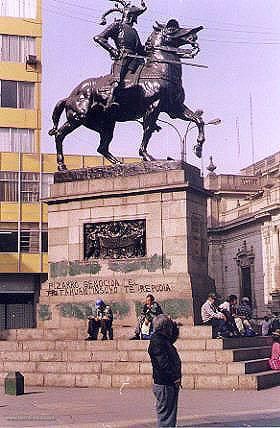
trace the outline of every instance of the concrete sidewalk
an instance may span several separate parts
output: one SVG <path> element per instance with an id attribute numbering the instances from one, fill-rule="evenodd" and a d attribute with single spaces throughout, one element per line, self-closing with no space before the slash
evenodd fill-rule
<path id="1" fill-rule="evenodd" d="M 122 390 L 82 388 L 43 388 L 39 387 L 27 388 L 25 395 L 16 397 L 0 394 L 0 427 L 59 427 L 104 428 L 125 427 L 130 428 L 155 427 L 156 417 L 154 409 L 154 399 L 150 389 L 126 389 L 125 384 Z M 178 422 L 180 426 L 196 426 L 206 424 L 223 424 L 227 421 L 262 420 L 268 416 L 280 422 L 280 386 L 269 390 L 261 391 L 190 391 L 182 390 L 180 394 Z"/>

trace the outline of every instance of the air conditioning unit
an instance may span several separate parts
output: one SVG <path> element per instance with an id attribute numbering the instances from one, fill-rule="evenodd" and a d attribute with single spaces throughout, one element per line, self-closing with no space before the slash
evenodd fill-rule
<path id="1" fill-rule="evenodd" d="M 38 61 L 37 56 L 35 55 L 28 55 L 26 58 L 26 65 L 35 66 L 37 65 Z"/>

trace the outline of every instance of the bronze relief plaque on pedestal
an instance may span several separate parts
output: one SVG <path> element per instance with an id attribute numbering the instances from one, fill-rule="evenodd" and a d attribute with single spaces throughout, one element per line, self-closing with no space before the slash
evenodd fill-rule
<path id="1" fill-rule="evenodd" d="M 146 255 L 146 220 L 126 220 L 124 221 L 117 221 L 93 223 L 88 223 L 84 224 L 84 259 L 121 259 L 145 257 Z"/>

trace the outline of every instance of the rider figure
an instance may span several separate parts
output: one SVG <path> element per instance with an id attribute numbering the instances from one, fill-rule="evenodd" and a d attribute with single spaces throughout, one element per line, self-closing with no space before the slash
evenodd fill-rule
<path id="1" fill-rule="evenodd" d="M 116 21 L 110 25 L 100 34 L 94 37 L 94 41 L 98 43 L 102 47 L 109 52 L 113 60 L 120 60 L 120 70 L 118 80 L 114 82 L 111 93 L 107 101 L 106 108 L 110 108 L 113 105 L 119 106 L 119 104 L 115 102 L 115 96 L 118 90 L 124 86 L 124 82 L 126 75 L 129 71 L 135 72 L 139 64 L 139 60 L 137 58 L 129 57 L 129 55 L 144 55 L 144 48 L 141 43 L 138 33 L 133 27 L 134 23 L 137 24 L 137 18 L 148 9 L 143 0 L 141 0 L 141 7 L 139 7 L 132 5 L 125 0 L 116 0 L 123 6 L 122 8 L 117 5 L 116 7 L 106 12 L 102 17 L 101 25 L 106 25 L 106 16 L 114 12 L 118 12 L 122 14 L 122 19 Z M 114 40 L 115 48 L 108 42 L 109 39 Z"/>

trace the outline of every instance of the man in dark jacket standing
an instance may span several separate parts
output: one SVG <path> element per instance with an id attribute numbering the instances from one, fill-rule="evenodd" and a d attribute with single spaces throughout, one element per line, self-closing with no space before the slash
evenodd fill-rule
<path id="1" fill-rule="evenodd" d="M 153 388 L 153 392 L 156 398 L 156 408 L 158 420 L 158 427 L 176 427 L 178 399 L 179 389 L 181 385 L 181 362 L 177 350 L 173 344 L 179 334 L 174 337 L 174 324 L 168 316 L 164 315 L 160 315 L 153 319 L 154 334 L 151 339 L 148 351 L 150 356 L 153 368 L 153 377 L 154 383 Z"/>

